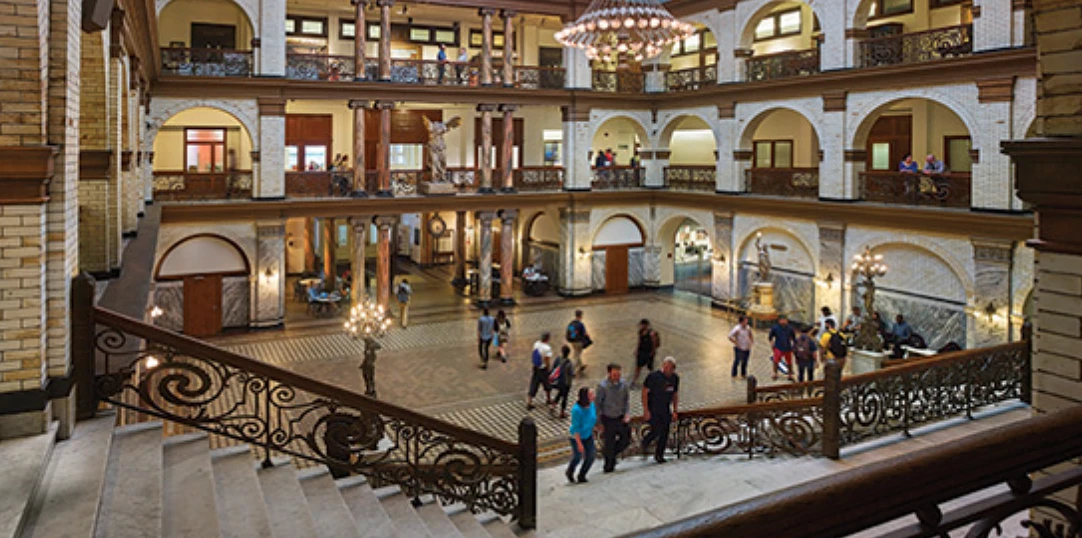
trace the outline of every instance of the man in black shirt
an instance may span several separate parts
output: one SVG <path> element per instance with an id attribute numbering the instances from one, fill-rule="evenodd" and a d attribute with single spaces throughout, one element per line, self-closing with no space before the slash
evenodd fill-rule
<path id="1" fill-rule="evenodd" d="M 650 432 L 642 439 L 641 451 L 645 455 L 650 444 L 656 440 L 655 459 L 656 463 L 666 463 L 664 455 L 669 435 L 671 423 L 677 419 L 679 381 L 679 376 L 675 373 L 676 367 L 676 360 L 672 357 L 666 357 L 663 362 L 661 370 L 652 372 L 646 377 L 642 394 L 644 414 L 644 418 L 650 424 Z"/>

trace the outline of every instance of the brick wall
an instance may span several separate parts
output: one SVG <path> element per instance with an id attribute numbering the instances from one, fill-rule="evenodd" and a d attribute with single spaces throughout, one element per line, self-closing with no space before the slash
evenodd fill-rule
<path id="1" fill-rule="evenodd" d="M 40 11 L 37 0 L 0 0 L 0 62 L 4 67 L 0 72 L 0 146 L 40 145 L 45 143 L 45 99 L 47 56 L 44 39 L 49 23 L 46 12 Z"/>
<path id="2" fill-rule="evenodd" d="M 1038 46 L 1040 82 L 1038 92 L 1038 133 L 1047 136 L 1082 136 L 1082 6 L 1077 1 L 1067 0 L 1038 1 L 1034 2 Z"/>
<path id="3" fill-rule="evenodd" d="M 45 213 L 42 205 L 0 205 L 0 392 L 11 392 L 41 388 L 45 373 L 45 315 L 42 299 L 45 295 L 45 263 L 44 259 L 45 229 Z"/>

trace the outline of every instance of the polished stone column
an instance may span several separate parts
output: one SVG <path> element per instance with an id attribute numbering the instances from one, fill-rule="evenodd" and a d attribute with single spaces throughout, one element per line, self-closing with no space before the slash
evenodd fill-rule
<path id="1" fill-rule="evenodd" d="M 738 262 L 733 255 L 733 235 L 734 217 L 732 213 L 719 211 L 714 213 L 714 237 L 712 267 L 712 300 L 714 304 L 721 305 L 728 304 L 735 296 L 733 290 Z"/>
<path id="2" fill-rule="evenodd" d="M 285 307 L 285 224 L 280 219 L 271 221 L 257 221 L 256 226 L 257 248 L 257 261 L 251 295 L 251 307 L 250 326 L 257 327 L 277 326 L 283 322 Z"/>
<path id="3" fill-rule="evenodd" d="M 389 311 L 389 301 L 391 281 L 391 244 L 393 231 L 397 218 L 393 216 L 381 216 L 376 218 L 378 249 L 377 255 L 376 294 L 377 304 L 384 307 L 385 311 Z"/>
<path id="4" fill-rule="evenodd" d="M 366 80 L 367 76 L 366 65 L 366 41 L 367 33 L 366 28 L 365 11 L 367 0 L 352 0 L 355 12 L 354 59 L 355 63 L 354 80 L 359 81 Z"/>
<path id="5" fill-rule="evenodd" d="M 508 87 L 514 86 L 515 79 L 514 76 L 513 53 L 513 45 L 514 41 L 513 36 L 513 20 L 516 15 L 515 11 L 503 10 L 502 12 L 504 37 L 503 58 L 503 86 Z"/>
<path id="6" fill-rule="evenodd" d="M 814 290 L 816 309 L 826 306 L 831 307 L 840 323 L 848 316 L 851 305 L 847 304 L 849 298 L 842 292 L 850 285 L 846 269 L 850 263 L 845 257 L 846 224 L 839 222 L 828 222 L 822 221 L 818 223 L 819 235 L 819 263 Z"/>
<path id="7" fill-rule="evenodd" d="M 501 226 L 501 262 L 500 275 L 501 282 L 500 293 L 500 304 L 511 305 L 515 303 L 513 296 L 514 264 L 514 225 L 518 210 L 504 210 L 500 212 Z"/>
<path id="8" fill-rule="evenodd" d="M 590 191 L 592 183 L 592 174 L 591 165 L 588 155 L 592 142 L 593 133 L 590 123 L 590 109 L 581 105 L 562 106 L 564 154 L 563 159 L 565 173 L 564 180 L 564 190 Z"/>
<path id="9" fill-rule="evenodd" d="M 321 223 L 323 230 L 323 266 L 324 290 L 329 292 L 336 289 L 335 251 L 336 241 L 336 232 L 334 218 L 323 218 Z"/>
<path id="10" fill-rule="evenodd" d="M 377 178 L 377 188 L 376 197 L 392 197 L 390 171 L 391 119 L 391 113 L 395 103 L 391 101 L 376 101 L 375 107 L 380 113 L 379 137 L 377 149 L 377 160 L 376 164 Z"/>
<path id="11" fill-rule="evenodd" d="M 362 197 L 367 196 L 366 187 L 365 134 L 365 121 L 368 102 L 363 100 L 349 100 L 348 105 L 353 112 L 353 178 L 352 193 L 354 197 Z"/>
<path id="12" fill-rule="evenodd" d="M 510 193 L 515 192 L 513 177 L 514 129 L 514 120 L 513 113 L 518 107 L 514 105 L 501 105 L 499 109 L 503 112 L 502 125 L 503 129 L 501 145 L 502 163 L 501 175 L 502 177 L 502 191 Z"/>
<path id="13" fill-rule="evenodd" d="M 589 226 L 591 211 L 589 207 L 578 205 L 574 207 L 560 207 L 560 260 L 561 268 L 558 290 L 561 295 L 568 296 L 588 295 L 592 290 L 592 244 Z"/>
<path id="14" fill-rule="evenodd" d="M 496 108 L 496 105 L 486 104 L 477 105 L 477 109 L 481 114 L 481 125 L 482 153 L 480 161 L 480 173 L 481 173 L 479 193 L 494 193 L 492 183 L 493 170 L 492 153 L 493 142 L 492 131 L 492 115 Z"/>
<path id="15" fill-rule="evenodd" d="M 1011 303 L 1013 243 L 1009 241 L 993 239 L 972 239 L 975 276 L 975 289 L 973 309 L 967 326 L 972 328 L 967 348 L 972 349 L 1006 343 L 1010 338 L 1011 313 L 1013 309 Z"/>
<path id="16" fill-rule="evenodd" d="M 455 228 L 454 259 L 454 268 L 452 284 L 454 287 L 460 290 L 468 284 L 466 277 L 466 211 L 456 211 Z"/>
<path id="17" fill-rule="evenodd" d="M 493 82 L 493 66 L 492 59 L 493 37 L 493 16 L 497 10 L 490 8 L 480 8 L 479 13 L 482 18 L 482 51 L 481 82 L 482 86 L 490 86 Z"/>
<path id="18" fill-rule="evenodd" d="M 491 304 L 492 272 L 492 225 L 496 213 L 489 211 L 475 213 L 480 233 L 479 276 L 478 280 L 480 288 L 477 293 L 478 304 L 484 306 Z"/>
<path id="19" fill-rule="evenodd" d="M 351 269 L 353 276 L 351 295 L 352 302 L 354 306 L 362 303 L 367 294 L 366 258 L 367 236 L 368 229 L 372 221 L 370 217 L 350 217 L 352 236 Z"/>
<path id="20" fill-rule="evenodd" d="M 394 4 L 394 0 L 377 0 L 377 5 L 380 9 L 380 27 L 381 29 L 379 47 L 379 79 L 382 81 L 390 81 L 392 77 L 391 74 L 391 45 L 390 41 L 391 31 L 391 8 Z M 363 29 L 359 26 L 356 31 L 359 34 L 363 33 Z"/>

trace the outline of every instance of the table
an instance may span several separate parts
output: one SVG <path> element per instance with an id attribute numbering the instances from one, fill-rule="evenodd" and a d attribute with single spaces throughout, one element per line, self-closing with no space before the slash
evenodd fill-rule
<path id="1" fill-rule="evenodd" d="M 307 288 L 322 282 L 322 279 L 314 277 L 308 278 L 298 280 L 298 283 Z"/>
<path id="2" fill-rule="evenodd" d="M 316 317 L 329 317 L 337 313 L 338 307 L 338 303 L 342 300 L 342 296 L 336 293 L 327 294 L 325 293 L 320 293 L 315 299 L 315 313 Z"/>

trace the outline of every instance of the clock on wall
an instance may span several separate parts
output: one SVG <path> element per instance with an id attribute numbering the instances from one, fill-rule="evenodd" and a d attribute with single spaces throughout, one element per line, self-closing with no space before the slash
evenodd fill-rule
<path id="1" fill-rule="evenodd" d="M 447 233 L 447 224 L 438 214 L 429 220 L 428 225 L 428 230 L 430 234 L 437 238 L 442 237 Z"/>

